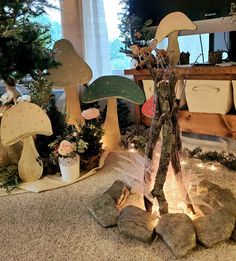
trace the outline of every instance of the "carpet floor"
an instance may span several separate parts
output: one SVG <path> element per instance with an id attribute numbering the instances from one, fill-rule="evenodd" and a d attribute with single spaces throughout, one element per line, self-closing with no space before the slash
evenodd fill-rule
<path id="1" fill-rule="evenodd" d="M 57 189 L 40 193 L 28 193 L 6 196 L 0 198 L 0 260 L 12 261 L 45 260 L 114 261 L 118 260 L 127 261 L 167 261 L 176 260 L 169 249 L 160 239 L 150 245 L 141 242 L 136 240 L 126 238 L 119 233 L 117 228 L 103 229 L 91 216 L 87 209 L 87 204 L 94 198 L 102 193 L 110 187 L 115 180 L 119 179 L 123 179 L 122 175 L 112 167 L 118 162 L 117 154 L 112 153 L 107 157 L 106 166 L 95 175 L 72 185 Z M 221 243 L 209 249 L 199 246 L 187 256 L 180 260 L 213 261 L 231 261 L 236 260 L 236 244 L 230 241 Z M 230 188 L 236 196 L 236 173 L 223 169 L 214 173 L 209 171 L 205 173 L 209 179 L 225 188 Z"/>

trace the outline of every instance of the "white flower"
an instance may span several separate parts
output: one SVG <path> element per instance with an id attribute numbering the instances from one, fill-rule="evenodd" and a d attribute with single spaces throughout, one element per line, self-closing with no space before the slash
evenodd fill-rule
<path id="1" fill-rule="evenodd" d="M 63 156 L 66 156 L 75 150 L 75 146 L 71 143 L 68 141 L 65 140 L 61 141 L 61 142 L 58 149 L 58 153 Z"/>
<path id="2" fill-rule="evenodd" d="M 89 120 L 94 119 L 98 117 L 99 117 L 100 113 L 98 109 L 95 108 L 92 108 L 82 111 L 82 116 L 85 120 Z"/>

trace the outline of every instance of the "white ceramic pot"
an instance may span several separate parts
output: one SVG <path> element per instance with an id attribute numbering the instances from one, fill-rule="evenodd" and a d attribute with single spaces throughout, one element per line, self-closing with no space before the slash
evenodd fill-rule
<path id="1" fill-rule="evenodd" d="M 78 155 L 77 157 L 69 158 L 64 158 L 60 157 L 59 160 L 59 165 L 62 177 L 63 180 L 67 182 L 73 182 L 77 180 L 80 176 L 80 158 Z"/>

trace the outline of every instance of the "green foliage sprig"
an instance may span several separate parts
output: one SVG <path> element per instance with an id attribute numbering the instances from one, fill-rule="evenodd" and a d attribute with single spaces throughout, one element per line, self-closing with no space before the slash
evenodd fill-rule
<path id="1" fill-rule="evenodd" d="M 25 85 L 25 87 L 29 92 L 31 98 L 31 102 L 35 103 L 43 109 L 49 110 L 50 103 L 52 98 L 52 83 L 48 82 L 46 78 L 42 76 L 43 77 L 38 77 L 38 79 L 30 82 Z"/>
<path id="2" fill-rule="evenodd" d="M 136 15 L 131 13 L 130 10 L 132 10 L 132 6 L 130 6 L 130 4 L 128 0 L 124 0 L 126 1 L 120 1 L 120 5 L 122 5 L 122 11 L 119 15 L 120 21 L 119 27 L 120 31 L 120 37 L 125 45 L 125 49 L 121 49 L 121 53 L 122 52 L 129 54 L 129 50 L 126 49 L 135 44 L 140 46 L 141 47 L 147 46 L 151 39 L 154 37 L 153 33 L 154 32 L 149 30 L 149 28 L 152 24 L 154 22 L 150 19 L 144 22 L 143 22 L 141 18 Z"/>
<path id="3" fill-rule="evenodd" d="M 17 186 L 21 181 L 21 180 L 18 173 L 18 169 L 17 165 L 7 165 L 9 166 L 0 167 L 0 188 L 4 188 L 9 192 L 13 190 L 13 189 L 17 187 Z"/>
<path id="4" fill-rule="evenodd" d="M 133 148 L 141 152 L 144 152 L 148 141 L 148 129 L 143 125 L 135 125 L 128 127 L 125 134 L 123 136 L 122 134 L 121 145 L 126 149 L 128 149 Z"/>

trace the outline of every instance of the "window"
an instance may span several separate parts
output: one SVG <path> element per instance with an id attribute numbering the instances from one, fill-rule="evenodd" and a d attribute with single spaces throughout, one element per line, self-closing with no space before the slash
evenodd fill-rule
<path id="1" fill-rule="evenodd" d="M 49 46 L 52 48 L 55 41 L 56 41 L 62 38 L 61 21 L 61 14 L 59 9 L 48 9 L 47 12 L 47 14 L 42 15 L 36 18 L 36 21 L 41 24 L 49 26 L 52 40 L 52 46 Z M 60 7 L 59 2 L 59 0 L 49 0 L 49 2 L 53 4 L 59 8 Z"/>
<path id="2" fill-rule="evenodd" d="M 209 34 L 204 34 L 200 35 L 195 35 L 179 36 L 178 38 L 180 50 L 182 52 L 189 52 L 190 54 L 190 63 L 194 63 L 196 62 L 200 63 L 207 62 L 208 58 L 209 44 Z M 168 41 L 166 37 L 158 46 L 158 48 L 162 49 L 166 49 L 167 47 Z"/>
<path id="3" fill-rule="evenodd" d="M 119 38 L 119 34 L 120 35 L 118 26 L 120 22 L 118 16 L 118 15 L 122 10 L 122 6 L 119 4 L 120 0 L 104 0 L 105 13 L 108 30 L 109 43 L 110 49 L 112 68 L 113 72 L 116 73 L 120 71 L 125 69 L 130 68 L 131 59 L 124 54 L 120 52 L 121 47 L 125 47 Z M 186 52 L 190 52 L 190 63 L 198 62 L 200 63 L 207 62 L 208 58 L 209 44 L 209 34 L 202 34 L 204 35 L 199 35 L 179 36 L 178 40 L 179 40 L 180 51 Z M 166 49 L 167 45 L 167 38 L 158 45 L 158 48 L 162 49 Z"/>
<path id="4" fill-rule="evenodd" d="M 130 68 L 130 58 L 125 55 L 125 54 L 120 52 L 121 47 L 124 47 L 124 45 L 119 38 L 120 33 L 119 30 L 118 26 L 120 22 L 119 21 L 118 15 L 122 10 L 122 6 L 119 4 L 120 0 L 104 0 L 105 15 L 106 19 L 107 26 L 108 32 L 108 36 L 110 51 L 111 60 L 112 68 L 114 74 L 118 74 L 125 69 Z"/>

